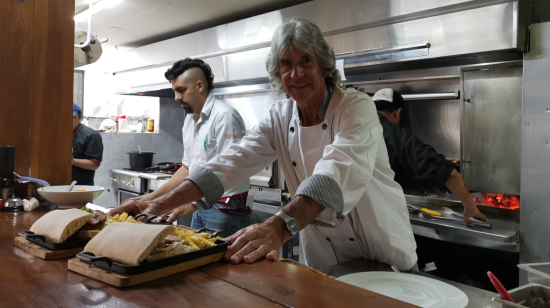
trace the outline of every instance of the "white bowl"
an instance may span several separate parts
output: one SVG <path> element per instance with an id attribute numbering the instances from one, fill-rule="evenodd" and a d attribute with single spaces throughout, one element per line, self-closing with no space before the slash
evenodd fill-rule
<path id="1" fill-rule="evenodd" d="M 84 206 L 99 196 L 104 191 L 104 187 L 95 186 L 75 185 L 72 192 L 68 192 L 66 191 L 69 185 L 64 185 L 60 186 L 54 186 L 39 188 L 37 191 L 43 198 L 57 205 L 58 208 L 79 208 Z M 85 191 L 78 191 L 83 190 Z"/>

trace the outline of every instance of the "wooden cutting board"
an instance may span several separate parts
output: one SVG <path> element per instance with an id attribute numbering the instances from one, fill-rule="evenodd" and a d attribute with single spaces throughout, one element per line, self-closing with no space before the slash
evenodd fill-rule
<path id="1" fill-rule="evenodd" d="M 53 251 L 46 248 L 37 244 L 30 242 L 23 237 L 15 237 L 14 244 L 16 246 L 40 258 L 45 260 L 62 258 L 74 256 L 80 252 L 83 251 L 84 247 L 75 248 L 67 250 L 55 250 Z"/>
<path id="2" fill-rule="evenodd" d="M 68 269 L 78 273 L 112 285 L 118 287 L 128 287 L 154 280 L 208 264 L 211 263 L 220 261 L 222 259 L 225 252 L 221 252 L 216 254 L 186 262 L 163 268 L 157 270 L 135 275 L 125 275 L 113 272 L 96 267 L 87 263 L 81 262 L 79 258 L 73 258 L 68 260 Z"/>

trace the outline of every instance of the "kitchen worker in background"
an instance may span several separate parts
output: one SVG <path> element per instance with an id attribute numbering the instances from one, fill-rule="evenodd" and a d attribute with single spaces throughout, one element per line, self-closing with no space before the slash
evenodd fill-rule
<path id="1" fill-rule="evenodd" d="M 286 93 L 289 98 L 272 105 L 269 111 L 240 143 L 233 144 L 228 151 L 215 157 L 205 164 L 192 170 L 187 178 L 168 194 L 149 202 L 134 202 L 111 210 L 110 215 L 126 212 L 160 214 L 196 199 L 196 205 L 203 210 L 212 208 L 225 190 L 257 173 L 277 159 L 293 200 L 264 223 L 251 225 L 226 239 L 232 244 L 224 256 L 233 263 L 252 262 L 266 256 L 270 261 L 278 258 L 277 250 L 300 230 L 301 262 L 318 269 L 360 258 L 376 260 L 407 270 L 413 268 L 417 261 L 416 246 L 402 189 L 394 180 L 374 103 L 367 95 L 353 89 L 343 90 L 336 86 L 340 80 L 340 73 L 336 70 L 334 52 L 324 39 L 319 27 L 304 19 L 292 19 L 278 27 L 273 36 L 270 52 L 266 60 L 266 66 L 276 90 Z M 186 215 L 197 210 L 192 206 L 186 206 Z"/>
<path id="2" fill-rule="evenodd" d="M 100 134 L 94 130 L 82 124 L 81 123 L 83 117 L 81 108 L 75 103 L 73 103 L 73 135 L 72 150 L 73 154 L 72 165 L 72 180 L 77 181 L 77 185 L 94 185 L 94 177 L 95 171 L 100 165 L 102 160 L 103 150 L 102 138 Z"/>
<path id="3" fill-rule="evenodd" d="M 468 190 L 461 175 L 455 169 L 455 163 L 448 160 L 442 155 L 437 153 L 433 147 L 424 143 L 410 131 L 400 126 L 401 115 L 404 105 L 404 100 L 398 92 L 390 88 L 385 88 L 376 92 L 373 98 L 378 114 L 379 120 L 383 128 L 383 136 L 387 147 L 390 165 L 395 174 L 395 180 L 404 188 L 427 184 L 444 185 L 459 198 L 464 207 L 464 222 L 469 226 L 469 218 L 474 217 L 486 222 L 486 216 L 479 211 Z"/>
<path id="4" fill-rule="evenodd" d="M 214 76 L 209 65 L 199 59 L 186 58 L 175 63 L 165 74 L 166 79 L 171 82 L 175 93 L 175 100 L 180 104 L 187 114 L 182 131 L 184 151 L 183 156 L 183 165 L 169 181 L 151 194 L 129 200 L 122 204 L 131 203 L 137 200 L 144 201 L 153 200 L 170 192 L 180 184 L 190 173 L 200 169 L 202 165 L 226 151 L 231 146 L 240 142 L 244 135 L 246 130 L 244 122 L 240 115 L 235 109 L 214 97 L 211 93 L 213 86 Z M 251 209 L 246 204 L 250 183 L 248 177 L 227 189 L 212 206 L 211 210 L 201 209 L 193 214 L 191 228 L 198 229 L 205 227 L 222 230 L 220 236 L 226 237 L 251 224 Z M 181 207 L 166 213 L 162 216 L 170 215 L 167 221 L 171 222 L 183 217 L 185 207 Z"/>

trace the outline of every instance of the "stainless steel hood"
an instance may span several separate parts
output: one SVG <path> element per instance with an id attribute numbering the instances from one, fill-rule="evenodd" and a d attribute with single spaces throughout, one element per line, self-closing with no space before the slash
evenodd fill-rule
<path id="1" fill-rule="evenodd" d="M 162 74 L 172 63 L 185 57 L 202 58 L 212 66 L 216 84 L 230 83 L 262 79 L 263 84 L 268 76 L 265 67 L 265 58 L 269 50 L 271 37 L 276 28 L 285 20 L 292 17 L 301 17 L 318 24 L 338 58 L 344 59 L 346 74 L 361 67 L 369 67 L 392 63 L 455 58 L 470 55 L 482 55 L 504 53 L 521 53 L 525 51 L 526 41 L 526 30 L 523 11 L 523 1 L 426 1 L 396 0 L 378 1 L 345 0 L 335 3 L 329 0 L 318 0 L 208 29 L 128 51 L 123 54 L 114 69 L 119 94 L 125 94 L 166 89 L 171 87 Z"/>

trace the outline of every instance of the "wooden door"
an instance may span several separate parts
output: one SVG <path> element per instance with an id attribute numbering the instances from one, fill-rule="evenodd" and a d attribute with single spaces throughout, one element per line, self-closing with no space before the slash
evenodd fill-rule
<path id="1" fill-rule="evenodd" d="M 3 42 L 0 51 L 0 145 L 14 145 L 16 150 L 15 163 L 15 172 L 26 175 L 30 166 L 31 153 L 30 132 L 32 112 L 33 54 L 33 24 L 34 5 L 33 1 L 25 1 L 19 4 L 12 0 L 0 1 L 0 41 Z"/>
<path id="2" fill-rule="evenodd" d="M 15 171 L 22 175 L 27 175 L 32 166 L 32 176 L 44 179 L 53 185 L 69 184 L 71 177 L 71 157 L 72 131 L 71 120 L 73 65 L 74 0 L 2 0 L 0 4 L 0 40 L 2 44 L 0 51 L 0 145 L 12 145 L 16 147 L 15 161 Z"/>

